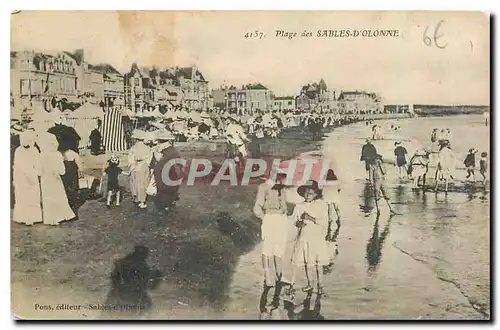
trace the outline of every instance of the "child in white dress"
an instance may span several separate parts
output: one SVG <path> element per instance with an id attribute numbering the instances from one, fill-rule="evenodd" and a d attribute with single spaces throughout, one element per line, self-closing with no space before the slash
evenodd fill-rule
<path id="1" fill-rule="evenodd" d="M 315 271 L 317 283 L 318 294 L 323 294 L 324 290 L 322 285 L 323 267 L 329 263 L 329 253 L 327 243 L 325 239 L 327 234 L 329 217 L 328 210 L 328 205 L 322 198 L 322 192 L 316 181 L 310 181 L 296 189 L 297 193 L 304 198 L 304 202 L 296 205 L 293 213 L 292 218 L 297 228 L 297 233 L 292 254 L 293 265 L 298 266 L 303 266 L 307 281 L 307 285 L 301 289 L 305 292 L 313 291 L 312 282 L 311 270 Z M 295 278 L 295 267 L 292 273 L 291 285 L 293 289 Z"/>

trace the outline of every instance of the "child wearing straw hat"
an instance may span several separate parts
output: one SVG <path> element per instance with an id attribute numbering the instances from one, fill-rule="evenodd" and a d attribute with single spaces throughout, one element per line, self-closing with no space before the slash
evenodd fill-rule
<path id="1" fill-rule="evenodd" d="M 329 264 L 330 258 L 327 243 L 325 239 L 327 234 L 329 217 L 328 209 L 328 205 L 322 198 L 322 191 L 318 186 L 316 181 L 310 180 L 297 188 L 297 193 L 304 198 L 304 202 L 296 205 L 293 213 L 292 218 L 297 228 L 297 233 L 292 254 L 292 261 L 295 266 L 303 266 L 306 275 L 307 285 L 301 289 L 305 292 L 309 292 L 313 290 L 312 283 L 312 275 L 311 270 L 315 270 L 318 294 L 323 294 L 324 290 L 322 285 L 323 267 Z M 292 292 L 295 279 L 295 267 L 293 268 L 291 284 Z"/>
<path id="2" fill-rule="evenodd" d="M 104 172 L 108 175 L 107 188 L 108 191 L 107 196 L 107 201 L 106 206 L 109 208 L 111 205 L 111 200 L 114 194 L 116 197 L 116 206 L 120 206 L 120 197 L 121 193 L 119 184 L 118 177 L 122 172 L 122 170 L 119 166 L 119 160 L 116 156 L 112 156 L 108 161 L 107 166 Z"/>

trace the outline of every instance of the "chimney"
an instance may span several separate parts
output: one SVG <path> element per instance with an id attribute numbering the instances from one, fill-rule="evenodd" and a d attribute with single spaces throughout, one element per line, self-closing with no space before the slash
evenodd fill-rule
<path id="1" fill-rule="evenodd" d="M 82 49 L 76 49 L 73 54 L 74 54 L 75 57 L 78 65 L 81 65 L 82 62 L 84 62 L 84 50 Z"/>
<path id="2" fill-rule="evenodd" d="M 196 65 L 192 65 L 192 72 L 191 79 L 194 80 L 196 79 L 197 68 Z"/>
<path id="3" fill-rule="evenodd" d="M 336 93 L 337 92 L 333 91 L 333 99 L 335 102 L 336 98 Z"/>

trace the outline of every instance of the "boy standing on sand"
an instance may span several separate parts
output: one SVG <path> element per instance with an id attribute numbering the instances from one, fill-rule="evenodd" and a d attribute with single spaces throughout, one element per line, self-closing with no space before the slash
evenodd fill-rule
<path id="1" fill-rule="evenodd" d="M 118 177 L 122 172 L 122 170 L 119 166 L 119 161 L 116 156 L 112 156 L 109 160 L 105 172 L 108 176 L 107 189 L 107 201 L 106 206 L 110 209 L 112 196 L 115 195 L 116 197 L 116 206 L 120 206 L 120 193 L 121 195 Z"/>

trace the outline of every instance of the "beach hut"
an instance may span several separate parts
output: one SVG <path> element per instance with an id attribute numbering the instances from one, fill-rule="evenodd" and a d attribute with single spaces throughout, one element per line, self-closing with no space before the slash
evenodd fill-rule
<path id="1" fill-rule="evenodd" d="M 126 139 L 125 132 L 123 115 L 121 111 L 116 108 L 112 108 L 107 111 L 104 115 L 102 122 L 101 130 L 102 138 L 102 142 L 104 146 L 106 151 L 110 151 L 114 152 L 125 151 L 128 149 Z"/>

